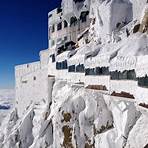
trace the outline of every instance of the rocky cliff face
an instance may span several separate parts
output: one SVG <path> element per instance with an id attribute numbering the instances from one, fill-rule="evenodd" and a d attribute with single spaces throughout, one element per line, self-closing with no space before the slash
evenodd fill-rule
<path id="1" fill-rule="evenodd" d="M 26 147 L 35 148 L 41 148 L 49 147 L 58 148 L 62 147 L 69 148 L 109 148 L 120 148 L 124 147 L 129 148 L 144 148 L 148 143 L 148 132 L 147 127 L 148 113 L 140 111 L 136 107 L 133 102 L 129 100 L 119 99 L 115 97 L 111 98 L 110 96 L 101 93 L 96 90 L 85 89 L 82 85 L 78 84 L 71 84 L 64 81 L 56 81 L 53 86 L 53 89 L 51 98 L 51 102 L 48 104 L 43 101 L 34 103 L 30 105 L 21 119 L 18 119 L 16 110 L 13 111 L 10 116 L 8 121 L 6 121 L 2 128 L 3 132 L 0 137 L 1 143 L 1 147 L 7 148 L 10 147 L 28 148 Z"/>

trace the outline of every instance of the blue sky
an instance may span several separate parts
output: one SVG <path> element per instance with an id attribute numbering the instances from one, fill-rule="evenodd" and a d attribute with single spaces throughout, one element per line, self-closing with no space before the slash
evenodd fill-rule
<path id="1" fill-rule="evenodd" d="M 3 88 L 13 88 L 15 84 L 14 71 L 14 66 L 20 64 L 26 63 L 38 60 L 39 58 L 39 51 L 48 47 L 48 34 L 47 36 L 48 31 L 47 27 L 48 21 L 48 12 L 56 7 L 60 5 L 61 0 L 0 0 L 0 89 Z"/>

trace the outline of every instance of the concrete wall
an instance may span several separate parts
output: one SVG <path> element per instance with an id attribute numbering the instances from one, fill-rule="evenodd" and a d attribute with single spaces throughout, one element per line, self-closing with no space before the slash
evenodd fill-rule
<path id="1" fill-rule="evenodd" d="M 35 62 L 31 63 L 30 63 L 16 66 L 15 69 L 15 76 L 18 77 L 31 73 L 37 71 L 35 70 L 39 70 L 41 68 L 40 61 Z"/>
<path id="2" fill-rule="evenodd" d="M 48 87 L 48 78 L 47 69 L 41 69 L 31 73 L 20 77 L 16 77 L 16 106 L 18 109 L 19 115 L 22 115 L 23 111 L 27 108 L 26 107 L 30 105 L 30 103 L 34 102 L 38 102 L 42 100 L 43 98 L 46 102 L 48 99 L 49 92 Z"/>

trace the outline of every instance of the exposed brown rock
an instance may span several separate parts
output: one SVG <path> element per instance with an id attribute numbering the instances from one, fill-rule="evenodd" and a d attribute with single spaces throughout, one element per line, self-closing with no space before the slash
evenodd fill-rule
<path id="1" fill-rule="evenodd" d="M 63 118 L 64 118 L 62 121 L 62 122 L 66 121 L 64 122 L 70 122 L 71 116 L 71 114 L 69 113 L 61 113 L 63 114 Z"/>
<path id="2" fill-rule="evenodd" d="M 100 85 L 89 85 L 85 88 L 88 89 L 101 90 L 103 90 L 107 91 L 107 90 L 106 86 Z"/>
<path id="3" fill-rule="evenodd" d="M 114 91 L 111 95 L 112 96 L 123 97 L 133 99 L 135 99 L 133 95 L 129 93 L 125 92 L 118 93 Z"/>
<path id="4" fill-rule="evenodd" d="M 66 126 L 63 127 L 62 130 L 64 134 L 64 139 L 63 144 L 64 148 L 74 148 L 72 144 L 72 128 L 70 128 L 70 127 L 66 125 Z"/>
<path id="5" fill-rule="evenodd" d="M 92 143 L 91 145 L 87 143 L 85 143 L 85 148 L 94 148 L 94 145 Z"/>
<path id="6" fill-rule="evenodd" d="M 141 106 L 145 108 L 148 108 L 148 104 L 142 103 L 140 103 L 139 106 Z"/>
<path id="7" fill-rule="evenodd" d="M 143 18 L 142 23 L 140 27 L 140 32 L 144 33 L 147 32 L 148 32 L 148 10 L 146 10 Z"/>

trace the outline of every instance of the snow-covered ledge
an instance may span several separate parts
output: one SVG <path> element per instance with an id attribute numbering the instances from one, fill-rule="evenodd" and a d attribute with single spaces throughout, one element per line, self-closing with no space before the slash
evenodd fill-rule
<path id="1" fill-rule="evenodd" d="M 101 85 L 106 87 L 108 91 L 110 88 L 110 76 L 85 76 L 85 86 L 92 85 Z"/>
<path id="2" fill-rule="evenodd" d="M 41 69 L 41 66 L 40 61 L 35 62 L 29 63 L 27 64 L 19 65 L 15 67 L 15 73 L 16 77 L 17 77 L 27 74 L 34 72 L 37 70 Z"/>
<path id="3" fill-rule="evenodd" d="M 130 93 L 130 94 L 135 96 L 136 95 L 137 87 L 138 86 L 137 81 L 131 80 L 110 80 L 110 91 L 113 92 L 121 93 L 122 92 Z"/>

